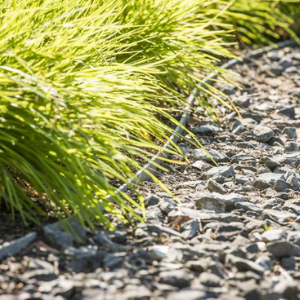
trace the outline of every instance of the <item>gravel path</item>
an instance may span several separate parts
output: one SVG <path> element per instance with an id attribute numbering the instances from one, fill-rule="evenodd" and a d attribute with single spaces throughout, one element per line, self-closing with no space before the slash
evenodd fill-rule
<path id="1" fill-rule="evenodd" d="M 91 300 L 114 299 L 166 299 L 170 300 L 223 299 L 271 300 L 282 299 L 300 299 L 300 143 L 300 53 L 298 49 L 285 48 L 278 51 L 273 51 L 260 58 L 235 67 L 243 91 L 225 84 L 219 86 L 233 101 L 243 117 L 242 121 L 235 113 L 218 106 L 220 121 L 217 125 L 207 118 L 190 118 L 189 126 L 219 165 L 215 166 L 203 150 L 194 148 L 188 143 L 179 143 L 180 148 L 191 159 L 188 165 L 165 165 L 169 172 L 160 175 L 160 180 L 182 201 L 181 206 L 151 182 L 145 182 L 140 189 L 146 198 L 147 212 L 147 222 L 136 227 L 117 226 L 117 230 L 110 232 L 98 228 L 95 232 L 85 231 L 78 226 L 76 230 L 82 242 L 77 242 L 71 235 L 67 234 L 56 224 L 44 227 L 42 232 L 29 234 L 16 244 L 3 244 L 0 252 L 0 300 L 51 299 Z M 18 249 L 23 249 L 21 253 L 14 255 Z M 175 156 L 176 161 L 183 158 Z"/>

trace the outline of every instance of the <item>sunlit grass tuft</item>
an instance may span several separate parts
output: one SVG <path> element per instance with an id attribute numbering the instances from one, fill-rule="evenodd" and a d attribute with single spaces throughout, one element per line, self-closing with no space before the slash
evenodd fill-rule
<path id="1" fill-rule="evenodd" d="M 13 213 L 19 212 L 25 220 L 36 220 L 36 213 L 45 214 L 38 201 L 47 202 L 58 217 L 71 214 L 77 214 L 82 221 L 90 222 L 92 216 L 108 227 L 109 223 L 102 210 L 109 211 L 125 221 L 125 214 L 140 219 L 134 208 L 144 211 L 143 203 L 119 197 L 110 182 L 117 180 L 124 184 L 140 166 L 140 162 L 149 159 L 152 154 L 160 149 L 154 141 L 166 142 L 171 129 L 157 119 L 162 116 L 175 124 L 176 120 L 169 115 L 170 109 L 175 109 L 205 76 L 215 68 L 216 57 L 231 55 L 224 45 L 222 35 L 228 34 L 227 29 L 214 32 L 209 29 L 206 20 L 199 12 L 199 6 L 205 5 L 203 0 L 166 0 L 129 1 L 117 0 L 104 2 L 88 0 L 21 0 L 13 2 L 6 0 L 0 4 L 1 17 L 0 30 L 0 153 L 0 196 Z M 195 69 L 200 70 L 198 78 L 192 75 Z M 107 200 L 108 195 L 112 196 L 116 205 Z"/>

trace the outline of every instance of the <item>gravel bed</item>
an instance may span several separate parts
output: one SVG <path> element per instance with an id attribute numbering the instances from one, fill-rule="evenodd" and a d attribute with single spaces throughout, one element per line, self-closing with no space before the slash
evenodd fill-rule
<path id="1" fill-rule="evenodd" d="M 193 148 L 189 143 L 180 141 L 180 149 L 190 159 L 187 165 L 169 164 L 164 166 L 170 171 L 158 175 L 163 182 L 182 203 L 177 202 L 151 182 L 145 182 L 139 189 L 144 194 L 147 208 L 147 222 L 142 224 L 122 226 L 117 224 L 116 230 L 111 232 L 98 228 L 92 232 L 74 224 L 76 236 L 65 233 L 60 225 L 54 224 L 43 227 L 42 232 L 30 233 L 16 242 L 5 243 L 0 246 L 0 300 L 51 300 L 150 299 L 186 300 L 211 299 L 231 300 L 236 299 L 259 300 L 300 299 L 300 105 L 300 50 L 288 48 L 272 51 L 260 58 L 235 67 L 236 77 L 244 90 L 225 84 L 217 84 L 236 106 L 244 119 L 239 118 L 238 114 L 216 105 L 220 118 L 217 124 L 206 118 L 190 118 L 189 127 L 208 151 Z M 207 153 L 207 151 L 219 165 L 214 165 Z M 182 156 L 173 156 L 174 160 L 182 160 Z"/>

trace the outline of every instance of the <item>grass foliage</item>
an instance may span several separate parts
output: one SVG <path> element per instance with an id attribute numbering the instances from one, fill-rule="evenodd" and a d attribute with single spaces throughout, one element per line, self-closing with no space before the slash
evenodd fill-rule
<path id="1" fill-rule="evenodd" d="M 144 208 L 143 200 L 135 201 L 123 194 L 117 194 L 112 182 L 125 183 L 140 166 L 140 162 L 148 160 L 152 154 L 160 149 L 157 142 L 164 143 L 172 129 L 160 121 L 161 117 L 177 124 L 169 113 L 183 104 L 184 100 L 211 71 L 224 72 L 215 65 L 220 57 L 231 57 L 228 40 L 234 29 L 246 41 L 264 39 L 260 32 L 274 37 L 274 26 L 287 29 L 293 19 L 281 14 L 278 21 L 279 7 L 273 18 L 269 12 L 275 8 L 268 1 L 158 0 L 115 0 L 105 1 L 83 0 L 3 0 L 0 4 L 0 164 L 0 186 L 1 206 L 7 206 L 14 216 L 15 212 L 19 212 L 24 220 L 36 221 L 38 216 L 49 214 L 49 210 L 59 217 L 76 213 L 80 220 L 91 225 L 91 217 L 105 225 L 111 226 L 102 209 L 124 220 L 134 217 L 140 219 Z M 209 87 L 207 93 L 215 93 L 214 87 Z M 114 205 L 108 200 L 108 196 L 113 197 Z M 208 104 L 198 99 L 204 107 Z M 290 6 L 283 6 L 287 13 Z M 269 26 L 263 31 L 265 22 Z"/>

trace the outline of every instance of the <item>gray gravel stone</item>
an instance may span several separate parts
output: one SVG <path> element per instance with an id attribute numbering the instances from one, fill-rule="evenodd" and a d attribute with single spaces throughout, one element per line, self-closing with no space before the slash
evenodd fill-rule
<path id="1" fill-rule="evenodd" d="M 204 171 L 211 168 L 212 166 L 210 164 L 203 160 L 199 160 L 195 161 L 192 165 L 192 167 L 193 167 L 202 171 Z"/>
<path id="2" fill-rule="evenodd" d="M 71 218 L 69 224 L 69 228 L 73 231 L 66 232 L 65 229 L 62 224 L 58 222 L 53 224 L 44 226 L 43 229 L 44 236 L 46 241 L 50 244 L 62 250 L 67 249 L 65 248 L 73 247 L 75 241 L 84 242 L 86 241 L 86 233 L 84 229 L 81 225 L 76 218 Z"/>
<path id="3" fill-rule="evenodd" d="M 240 135 L 248 131 L 248 130 L 245 126 L 241 125 L 237 127 L 232 131 L 234 133 L 232 134 L 239 135 Z"/>
<path id="4" fill-rule="evenodd" d="M 211 179 L 209 181 L 208 179 L 207 187 L 209 191 L 214 192 L 221 194 L 226 194 L 226 190 L 222 185 Z"/>
<path id="5" fill-rule="evenodd" d="M 203 272 L 201 274 L 199 278 L 199 282 L 205 287 L 209 288 L 214 287 L 219 287 L 221 285 L 222 281 L 219 276 L 215 275 L 215 274 Z"/>
<path id="6" fill-rule="evenodd" d="M 195 204 L 198 210 L 199 209 L 205 209 L 214 211 L 219 212 L 224 212 L 225 208 L 230 209 L 234 208 L 235 204 L 239 202 L 244 202 L 245 198 L 241 195 L 236 193 L 231 193 L 227 195 L 223 195 L 216 193 L 206 193 L 208 194 L 199 195 L 195 200 Z"/>
<path id="7" fill-rule="evenodd" d="M 182 299 L 189 300 L 198 300 L 207 299 L 207 295 L 205 291 L 201 290 L 194 289 L 190 288 L 189 289 L 185 288 L 174 294 L 170 294 L 167 299 L 170 300 L 184 300 Z"/>
<path id="8" fill-rule="evenodd" d="M 277 192 L 283 192 L 287 190 L 288 189 L 292 189 L 293 187 L 288 183 L 284 180 L 282 179 L 278 179 L 280 180 L 276 180 L 273 187 Z"/>
<path id="9" fill-rule="evenodd" d="M 279 280 L 281 281 L 277 283 L 274 288 L 274 292 L 275 292 L 281 295 L 286 299 L 296 299 L 298 291 L 299 291 L 298 287 L 299 287 L 297 283 L 295 281 L 291 280 Z"/>
<path id="10" fill-rule="evenodd" d="M 267 219 L 268 217 L 272 217 L 270 218 L 281 222 L 282 221 L 286 221 L 290 219 L 295 219 L 296 217 L 297 216 L 293 213 L 285 211 L 281 211 L 272 209 L 265 209 L 262 214 L 261 217 L 263 219 Z"/>
<path id="11" fill-rule="evenodd" d="M 246 211 L 261 212 L 262 210 L 263 209 L 259 206 L 255 204 L 248 202 L 244 201 L 246 202 L 237 202 L 235 205 L 236 208 L 245 210 Z"/>
<path id="12" fill-rule="evenodd" d="M 274 242 L 282 239 L 286 239 L 287 234 L 286 233 L 283 229 L 272 229 L 264 232 L 261 236 L 263 241 L 268 243 L 269 242 Z"/>
<path id="13" fill-rule="evenodd" d="M 187 287 L 189 286 L 191 281 L 193 278 L 192 274 L 185 270 L 181 269 L 182 270 L 174 270 L 161 272 L 159 275 L 159 279 L 158 279 L 160 283 L 168 284 L 172 286 L 175 286 L 181 288 Z"/>
<path id="14" fill-rule="evenodd" d="M 281 66 L 285 69 L 286 69 L 294 65 L 294 64 L 291 58 L 287 56 L 284 56 L 279 62 L 280 66 Z"/>
<path id="15" fill-rule="evenodd" d="M 300 233 L 299 231 L 297 232 L 289 232 L 288 235 L 288 241 L 299 246 L 300 246 Z"/>
<path id="16" fill-rule="evenodd" d="M 232 264 L 241 272 L 252 271 L 257 274 L 259 275 L 263 275 L 265 270 L 262 266 L 257 263 L 253 262 L 253 261 L 237 257 L 233 255 L 229 255 L 226 257 L 226 261 L 228 265 Z"/>
<path id="17" fill-rule="evenodd" d="M 297 262 L 295 258 L 293 257 L 285 257 L 281 259 L 280 263 L 283 268 L 287 270 L 295 270 L 296 268 L 296 264 Z"/>
<path id="18" fill-rule="evenodd" d="M 292 139 L 296 139 L 297 137 L 297 132 L 295 127 L 285 127 L 283 130 L 283 134 L 285 134 L 288 138 Z"/>
<path id="19" fill-rule="evenodd" d="M 190 220 L 190 221 L 183 223 L 181 227 L 182 237 L 185 239 L 190 239 L 196 236 L 199 229 L 199 221 L 197 220 Z"/>
<path id="20" fill-rule="evenodd" d="M 272 242 L 267 244 L 267 249 L 274 257 L 278 258 L 292 256 L 300 256 L 300 247 L 297 246 L 290 243 L 291 242 L 283 241 L 275 241 L 277 242 Z"/>
<path id="21" fill-rule="evenodd" d="M 194 127 L 192 130 L 192 132 L 198 134 L 198 133 L 205 134 L 212 134 L 217 133 L 221 131 L 222 131 L 222 129 L 213 125 L 202 125 L 204 126 Z"/>
<path id="22" fill-rule="evenodd" d="M 291 106 L 289 107 L 285 107 L 281 109 L 278 110 L 278 113 L 282 114 L 289 117 L 289 118 L 294 119 L 295 117 L 295 108 Z"/>
<path id="23" fill-rule="evenodd" d="M 214 167 L 209 170 L 206 174 L 210 177 L 217 176 L 222 176 L 226 178 L 233 177 L 235 174 L 234 170 L 232 166 L 223 166 L 219 167 Z"/>
<path id="24" fill-rule="evenodd" d="M 266 166 L 267 167 L 271 170 L 273 171 L 275 168 L 280 166 L 280 163 L 279 163 L 273 159 L 271 158 L 273 157 L 264 157 L 263 160 L 263 162 Z"/>
<path id="25" fill-rule="evenodd" d="M 267 256 L 263 255 L 263 256 L 258 257 L 255 262 L 265 269 L 266 270 L 271 270 L 273 263 L 272 265 L 272 261 L 269 256 Z"/>
<path id="26" fill-rule="evenodd" d="M 262 126 L 258 125 L 254 128 L 253 132 L 257 141 L 260 142 L 264 143 L 269 141 L 269 140 L 275 136 L 275 135 L 274 131 L 270 128 L 266 126 Z"/>
<path id="27" fill-rule="evenodd" d="M 223 153 L 213 149 L 207 150 L 209 154 L 208 156 L 207 152 L 202 149 L 195 149 L 194 151 L 194 155 L 196 159 L 203 160 L 207 162 L 212 163 L 211 156 L 215 162 L 225 162 L 228 160 L 227 156 Z"/>
<path id="28" fill-rule="evenodd" d="M 91 246 L 87 247 L 83 246 L 85 247 L 75 248 L 69 248 L 64 251 L 64 253 L 67 257 L 71 257 L 72 259 L 73 260 L 68 263 L 68 268 L 70 271 L 79 272 L 84 272 L 93 271 L 97 268 L 102 266 L 103 260 L 107 253 L 98 249 L 98 248 L 94 246 L 94 247 Z"/>
<path id="29" fill-rule="evenodd" d="M 292 141 L 287 141 L 284 146 L 285 147 L 285 151 L 288 152 L 296 152 L 300 149 L 298 149 L 298 144 L 296 142 Z"/>
<path id="30" fill-rule="evenodd" d="M 20 238 L 14 240 L 10 242 L 7 242 L 1 245 L 0 246 L 0 263 L 5 257 L 9 256 L 16 255 L 22 251 L 25 248 L 32 242 L 36 239 L 37 235 L 37 233 L 36 232 L 32 232 Z"/>
<path id="31" fill-rule="evenodd" d="M 284 179 L 284 178 L 283 174 L 265 173 L 264 174 L 260 174 L 255 180 L 253 184 L 254 187 L 260 190 L 263 190 L 274 185 L 277 180 Z"/>

